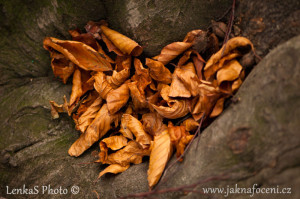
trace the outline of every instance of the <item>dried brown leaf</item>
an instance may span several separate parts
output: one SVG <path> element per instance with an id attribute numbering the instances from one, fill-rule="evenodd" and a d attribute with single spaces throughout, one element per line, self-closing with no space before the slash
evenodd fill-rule
<path id="1" fill-rule="evenodd" d="M 144 131 L 142 124 L 139 120 L 132 116 L 128 114 L 123 114 L 122 117 L 121 121 L 122 125 L 122 128 L 127 129 L 132 133 L 133 133 L 136 138 L 136 141 L 144 148 L 150 147 L 149 146 L 150 144 L 152 139 L 151 136 Z"/>
<path id="2" fill-rule="evenodd" d="M 223 110 L 224 102 L 225 98 L 220 98 L 216 103 L 210 115 L 211 118 L 216 117 L 221 114 Z"/>
<path id="3" fill-rule="evenodd" d="M 218 85 L 220 85 L 225 81 L 233 81 L 239 78 L 241 72 L 243 68 L 238 61 L 234 60 L 232 60 L 226 64 L 219 70 L 218 70 L 216 78 L 218 83 Z"/>
<path id="4" fill-rule="evenodd" d="M 66 112 L 66 109 L 65 111 L 63 105 L 59 105 L 55 102 L 53 101 L 49 101 L 51 108 L 51 113 L 52 119 L 56 119 L 59 118 L 59 113 Z"/>
<path id="5" fill-rule="evenodd" d="M 148 108 L 148 104 L 144 95 L 141 94 L 137 86 L 137 82 L 132 82 L 127 84 L 130 90 L 130 93 L 134 108 L 137 111 L 141 110 L 146 109 Z"/>
<path id="6" fill-rule="evenodd" d="M 107 133 L 110 129 L 111 127 L 111 123 L 118 119 L 119 115 L 117 114 L 111 115 L 109 112 L 106 104 L 104 104 L 97 114 L 94 120 L 93 121 L 84 133 L 73 143 L 68 152 L 70 156 L 76 156 L 76 157 L 80 155 L 91 146 Z"/>
<path id="7" fill-rule="evenodd" d="M 109 137 L 104 139 L 100 142 L 104 142 L 108 148 L 109 148 L 113 150 L 118 150 L 122 148 L 127 145 L 127 139 L 123 136 L 111 136 Z"/>
<path id="8" fill-rule="evenodd" d="M 162 116 L 166 118 L 173 119 L 179 118 L 185 116 L 189 111 L 187 101 L 184 99 L 179 100 L 171 99 L 169 97 L 170 87 L 167 85 L 162 85 L 162 90 L 161 88 L 160 94 L 162 97 L 164 101 L 166 101 L 168 106 L 160 105 L 156 105 L 156 100 L 153 100 L 149 101 L 149 104 Z"/>
<path id="9" fill-rule="evenodd" d="M 172 80 L 172 75 L 170 71 L 165 67 L 163 63 L 159 61 L 155 61 L 149 58 L 146 58 L 146 65 L 149 67 L 150 71 L 150 76 L 155 80 L 162 83 L 166 84 L 170 84 Z"/>
<path id="10" fill-rule="evenodd" d="M 232 91 L 233 93 L 241 86 L 242 82 L 241 78 L 239 78 L 233 82 L 232 85 Z"/>
<path id="11" fill-rule="evenodd" d="M 86 129 L 92 122 L 96 116 L 101 107 L 103 101 L 101 97 L 99 97 L 94 100 L 94 101 L 86 110 L 78 119 L 76 126 L 76 129 L 82 131 L 80 132 L 84 133 Z"/>
<path id="12" fill-rule="evenodd" d="M 106 57 L 102 57 L 100 53 L 96 51 L 91 47 L 83 43 L 75 41 L 61 40 L 54 38 L 50 37 L 46 37 L 43 42 L 45 50 L 53 51 L 53 49 L 60 52 L 61 53 L 67 58 L 75 64 L 81 68 L 85 70 L 100 71 L 108 71 L 112 69 L 111 64 L 104 58 Z"/>
<path id="13" fill-rule="evenodd" d="M 103 99 L 106 99 L 109 92 L 113 90 L 113 89 L 109 83 L 108 82 L 106 78 L 106 75 L 102 72 L 97 72 L 94 76 L 95 81 L 94 83 L 94 87 L 95 89 L 100 95 Z"/>
<path id="14" fill-rule="evenodd" d="M 134 60 L 135 74 L 131 79 L 133 81 L 137 82 L 137 88 L 138 88 L 140 93 L 143 95 L 145 94 L 145 90 L 148 85 L 152 83 L 151 78 L 149 74 L 149 69 L 145 69 L 139 59 L 135 58 Z"/>
<path id="15" fill-rule="evenodd" d="M 153 113 L 147 113 L 142 115 L 142 120 L 143 126 L 146 132 L 151 135 L 154 136 L 158 135 L 168 127 L 164 124 L 163 123 L 163 118 L 156 112 Z"/>
<path id="16" fill-rule="evenodd" d="M 108 155 L 106 159 L 101 159 L 103 160 L 102 163 L 105 164 L 119 164 L 123 166 L 127 165 L 131 163 L 135 164 L 139 164 L 142 163 L 142 158 L 145 156 L 149 156 L 150 154 L 149 148 L 147 148 L 143 149 L 141 145 L 138 142 L 134 141 L 129 141 L 127 145 L 123 148 L 119 150 L 114 153 Z"/>
<path id="17" fill-rule="evenodd" d="M 54 75 L 60 77 L 62 80 L 65 85 L 68 79 L 73 73 L 75 70 L 74 63 L 71 62 L 64 57 L 64 55 L 61 55 L 61 57 L 52 57 L 51 61 L 51 65 Z"/>
<path id="18" fill-rule="evenodd" d="M 107 95 L 106 102 L 107 100 L 107 106 L 109 110 L 110 113 L 113 114 L 120 110 L 127 102 L 129 98 L 129 89 L 127 84 L 125 83 L 118 88 L 114 90 L 111 90 Z"/>
<path id="19" fill-rule="evenodd" d="M 99 178 L 105 174 L 108 173 L 115 173 L 113 174 L 121 173 L 128 169 L 130 166 L 130 164 L 124 165 L 124 166 L 117 164 L 111 164 L 102 171 L 100 173 L 98 177 Z"/>
<path id="20" fill-rule="evenodd" d="M 129 77 L 130 75 L 130 70 L 128 69 L 124 69 L 119 72 L 118 73 L 115 69 L 113 72 L 112 76 L 107 76 L 107 80 L 110 85 L 115 89 L 122 85 Z"/>
<path id="21" fill-rule="evenodd" d="M 81 73 L 79 69 L 76 69 L 73 75 L 73 79 L 72 92 L 70 98 L 69 105 L 72 105 L 79 100 L 79 99 L 82 95 L 83 93 L 82 88 Z"/>
<path id="22" fill-rule="evenodd" d="M 148 172 L 148 183 L 150 188 L 157 184 L 165 168 L 167 163 L 171 156 L 173 151 L 170 135 L 168 134 L 168 130 L 164 130 L 160 135 L 156 136 L 154 136 L 154 139 L 150 156 L 149 167 L 147 174 Z"/>
<path id="23" fill-rule="evenodd" d="M 189 118 L 185 120 L 179 125 L 184 126 L 185 126 L 185 130 L 189 132 L 195 132 L 199 125 L 198 121 L 197 123 L 193 118 Z"/>
<path id="24" fill-rule="evenodd" d="M 217 70 L 223 66 L 223 64 L 219 64 L 218 62 L 220 62 L 222 58 L 227 56 L 231 56 L 231 59 L 226 58 L 228 59 L 226 60 L 230 60 L 236 57 L 241 56 L 248 53 L 249 51 L 253 49 L 253 45 L 252 44 L 247 38 L 241 37 L 234 37 L 227 42 L 226 45 L 221 48 L 216 54 L 212 55 L 208 61 L 207 62 L 204 68 L 204 73 L 206 80 L 210 80 Z"/>
<path id="25" fill-rule="evenodd" d="M 167 64 L 172 60 L 192 46 L 194 44 L 187 42 L 174 42 L 164 47 L 161 51 L 159 55 L 153 58 L 165 65 L 166 64 Z"/>
<path id="26" fill-rule="evenodd" d="M 168 130 L 171 140 L 172 144 L 176 147 L 176 156 L 177 158 L 181 156 L 183 153 L 185 149 L 185 147 L 189 142 L 192 138 L 194 136 L 190 136 L 190 135 L 186 130 L 185 126 L 173 126 L 173 125 L 170 121 L 168 125 Z M 182 161 L 182 159 L 179 160 Z"/>
<path id="27" fill-rule="evenodd" d="M 143 49 L 142 48 L 139 44 L 127 37 L 111 29 L 104 25 L 101 25 L 100 27 L 103 33 L 117 48 L 121 50 L 123 54 L 129 55 L 138 56 L 142 53 Z"/>
<path id="28" fill-rule="evenodd" d="M 172 76 L 172 81 L 170 89 L 169 97 L 183 97 L 187 98 L 191 97 L 191 93 L 189 89 L 191 89 L 191 86 L 185 86 L 186 82 L 182 81 L 181 80 L 179 77 L 182 77 L 186 74 L 180 74 L 183 73 L 187 73 L 191 75 L 191 76 L 195 76 L 195 71 L 194 66 L 192 62 L 190 62 L 185 65 L 180 67 L 181 68 L 176 68 Z M 194 90 L 193 92 L 195 92 Z"/>

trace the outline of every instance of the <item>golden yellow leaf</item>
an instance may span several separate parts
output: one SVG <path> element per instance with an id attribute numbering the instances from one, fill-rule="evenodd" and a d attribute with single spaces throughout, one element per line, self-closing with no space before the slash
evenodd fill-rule
<path id="1" fill-rule="evenodd" d="M 149 67 L 150 71 L 150 76 L 155 80 L 162 83 L 167 84 L 171 83 L 172 79 L 172 75 L 170 71 L 165 67 L 163 63 L 159 61 L 155 61 L 149 58 L 146 58 L 146 65 Z"/>
<path id="2" fill-rule="evenodd" d="M 125 146 L 127 145 L 127 139 L 123 136 L 111 136 L 109 137 L 104 139 L 100 142 L 104 142 L 108 148 L 113 149 L 111 150 L 116 150 L 120 149 Z"/>
<path id="3" fill-rule="evenodd" d="M 113 89 L 109 83 L 108 82 L 106 78 L 106 75 L 102 72 L 98 72 L 93 76 L 95 80 L 94 85 L 95 90 L 98 92 L 103 99 L 106 99 L 109 92 L 113 90 Z"/>
<path id="4" fill-rule="evenodd" d="M 111 29 L 104 25 L 101 25 L 100 27 L 104 35 L 119 49 L 125 54 L 128 55 L 138 56 L 142 53 L 143 49 L 142 48 L 139 44 L 127 37 Z"/>
<path id="5" fill-rule="evenodd" d="M 91 146 L 107 133 L 110 129 L 111 127 L 111 123 L 118 119 L 119 115 L 116 114 L 112 115 L 109 112 L 106 104 L 104 104 L 97 114 L 94 120 L 93 121 L 84 133 L 73 143 L 68 152 L 70 156 L 76 156 L 76 157 L 80 155 Z"/>
<path id="6" fill-rule="evenodd" d="M 129 89 L 127 84 L 125 83 L 118 88 L 114 90 L 111 90 L 107 95 L 106 102 L 107 100 L 107 106 L 109 110 L 110 113 L 113 114 L 120 110 L 127 102 L 129 98 Z"/>
<path id="7" fill-rule="evenodd" d="M 54 51 L 51 49 L 54 49 L 58 51 L 75 64 L 81 68 L 85 70 L 100 71 L 108 71 L 112 69 L 111 65 L 106 59 L 102 57 L 100 53 L 96 51 L 91 47 L 83 43 L 75 41 L 61 40 L 54 38 L 50 37 L 46 37 L 43 42 L 45 50 Z"/>
<path id="8" fill-rule="evenodd" d="M 123 114 L 122 117 L 121 121 L 122 125 L 123 128 L 126 129 L 130 130 L 131 134 L 132 132 L 136 138 L 136 141 L 144 148 L 150 147 L 149 146 L 152 139 L 150 135 L 145 132 L 142 125 L 140 121 L 134 117 L 128 114 Z"/>
<path id="9" fill-rule="evenodd" d="M 99 97 L 95 99 L 95 100 L 87 109 L 78 119 L 76 126 L 76 129 L 82 131 L 80 132 L 84 133 L 86 129 L 92 122 L 96 116 L 101 107 L 103 101 L 101 97 Z"/>
<path id="10" fill-rule="evenodd" d="M 150 156 L 149 167 L 147 174 L 148 174 L 148 183 L 150 188 L 157 184 L 164 170 L 166 165 L 172 154 L 173 150 L 170 135 L 168 134 L 168 130 L 164 130 L 160 135 L 156 136 L 154 136 L 154 139 L 152 148 Z"/>
<path id="11" fill-rule="evenodd" d="M 124 166 L 117 164 L 111 164 L 102 171 L 100 173 L 98 177 L 99 178 L 105 174 L 108 173 L 115 173 L 113 174 L 121 173 L 128 169 L 130 166 L 130 164 L 124 165 Z"/>

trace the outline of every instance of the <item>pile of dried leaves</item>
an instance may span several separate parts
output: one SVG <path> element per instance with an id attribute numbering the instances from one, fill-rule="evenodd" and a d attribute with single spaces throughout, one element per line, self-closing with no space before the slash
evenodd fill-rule
<path id="1" fill-rule="evenodd" d="M 107 173 L 120 173 L 129 168 L 131 164 L 140 164 L 144 156 L 150 156 L 150 160 L 148 172 L 148 180 L 150 188 L 158 182 L 174 149 L 178 158 L 184 151 L 186 146 L 193 138 L 193 134 L 199 125 L 199 120 L 208 121 L 217 116 L 223 111 L 224 100 L 232 95 L 240 86 L 244 78 L 244 69 L 238 60 L 254 48 L 248 39 L 241 37 L 231 38 L 220 50 L 218 39 L 215 34 L 200 30 L 194 30 L 188 33 L 182 42 L 173 42 L 162 49 L 160 54 L 152 58 L 145 58 L 144 64 L 136 57 L 141 55 L 143 49 L 139 44 L 125 36 L 107 27 L 106 22 L 89 22 L 85 28 L 87 32 L 83 34 L 76 30 L 69 31 L 73 40 L 64 40 L 48 37 L 43 42 L 44 46 L 50 53 L 52 59 L 51 64 L 54 74 L 62 79 L 65 84 L 68 78 L 73 75 L 73 82 L 72 91 L 69 101 L 64 96 L 64 104 L 60 105 L 50 100 L 52 117 L 58 119 L 60 112 L 66 112 L 72 117 L 76 125 L 76 129 L 81 131 L 81 135 L 70 148 L 68 152 L 72 156 L 79 156 L 96 142 L 100 141 L 100 150 L 98 163 L 110 165 L 100 172 L 99 177 Z"/>

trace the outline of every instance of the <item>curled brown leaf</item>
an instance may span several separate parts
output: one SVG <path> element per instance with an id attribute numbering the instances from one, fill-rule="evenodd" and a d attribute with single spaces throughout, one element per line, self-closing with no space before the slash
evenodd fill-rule
<path id="1" fill-rule="evenodd" d="M 45 50 L 53 51 L 53 49 L 61 53 L 75 64 L 81 68 L 85 70 L 100 71 L 108 71 L 112 69 L 111 64 L 96 51 L 91 47 L 83 43 L 75 41 L 61 40 L 54 38 L 50 37 L 46 37 L 43 42 Z"/>
<path id="2" fill-rule="evenodd" d="M 76 69 L 74 73 L 73 78 L 72 92 L 70 98 L 69 105 L 71 105 L 78 101 L 80 97 L 81 97 L 83 93 L 82 90 L 81 73 L 79 69 Z"/>
<path id="3" fill-rule="evenodd" d="M 164 124 L 163 123 L 163 118 L 156 112 L 153 113 L 147 113 L 142 115 L 142 120 L 143 126 L 146 132 L 151 135 L 154 136 L 158 135 L 168 127 Z"/>
<path id="4" fill-rule="evenodd" d="M 107 173 L 111 173 L 115 174 L 124 172 L 126 170 L 130 167 L 130 164 L 124 165 L 115 164 L 111 164 L 102 171 L 99 174 L 98 178 L 100 178 L 102 176 Z"/>
<path id="5" fill-rule="evenodd" d="M 142 53 L 143 49 L 142 48 L 139 44 L 127 37 L 111 29 L 104 25 L 101 25 L 100 27 L 104 35 L 119 49 L 125 54 L 128 55 L 138 56 Z"/>
<path id="6" fill-rule="evenodd" d="M 229 56 L 235 57 L 240 56 L 246 54 L 253 49 L 253 46 L 251 42 L 247 38 L 241 37 L 234 37 L 227 42 L 226 45 L 221 48 L 218 52 L 211 56 L 209 60 L 207 62 L 204 68 L 204 74 L 206 79 L 209 80 L 214 73 L 221 67 L 218 62 L 224 57 Z"/>
<path id="7" fill-rule="evenodd" d="M 71 62 L 64 57 L 64 55 L 60 54 L 62 56 L 53 56 L 51 60 L 51 65 L 54 75 L 60 77 L 62 80 L 65 85 L 68 79 L 73 73 L 75 70 L 74 63 Z"/>
<path id="8" fill-rule="evenodd" d="M 148 156 L 150 153 L 149 149 L 147 148 L 143 149 L 141 145 L 138 142 L 134 141 L 129 141 L 127 145 L 123 148 L 119 150 L 114 153 L 108 155 L 106 159 L 103 159 L 103 164 L 119 164 L 123 166 L 127 165 L 131 163 L 135 164 L 139 164 L 142 163 L 142 159 L 144 156 Z"/>
<path id="9" fill-rule="evenodd" d="M 150 70 L 150 76 L 155 80 L 162 83 L 167 84 L 171 83 L 172 77 L 172 75 L 170 71 L 166 68 L 162 62 L 153 60 L 149 58 L 146 58 L 146 64 L 149 68 Z"/>
<path id="10" fill-rule="evenodd" d="M 127 129 L 132 133 L 133 133 L 136 138 L 136 141 L 144 148 L 150 147 L 149 146 L 150 144 L 152 139 L 151 136 L 144 131 L 142 124 L 139 120 L 132 116 L 128 114 L 123 114 L 122 117 L 121 121 L 122 125 L 122 128 Z"/>

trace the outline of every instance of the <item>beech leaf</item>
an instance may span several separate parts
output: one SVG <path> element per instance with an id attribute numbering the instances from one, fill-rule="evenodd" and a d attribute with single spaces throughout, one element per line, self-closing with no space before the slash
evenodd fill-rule
<path id="1" fill-rule="evenodd" d="M 79 138 L 73 143 L 68 152 L 70 156 L 76 156 L 76 157 L 80 155 L 91 146 L 107 133 L 110 129 L 111 127 L 111 123 L 115 121 L 119 116 L 115 114 L 116 115 L 111 115 L 109 112 L 106 104 L 104 104 L 100 110 L 98 112 L 95 118 L 85 132 L 85 133 L 81 134 Z"/>
<path id="2" fill-rule="evenodd" d="M 119 49 L 125 54 L 128 55 L 138 56 L 142 53 L 143 49 L 142 48 L 139 44 L 127 37 L 111 29 L 104 25 L 101 25 L 100 27 L 104 35 Z"/>
<path id="3" fill-rule="evenodd" d="M 148 178 L 147 176 L 149 187 L 151 188 L 155 185 L 156 185 L 160 178 L 165 168 L 167 163 L 171 156 L 173 151 L 170 135 L 168 134 L 168 130 L 164 130 L 160 135 L 156 136 L 154 136 L 154 139 L 150 156 L 149 167 L 148 172 L 147 170 Z"/>
<path id="4" fill-rule="evenodd" d="M 72 92 L 70 98 L 69 105 L 72 105 L 73 103 L 77 102 L 82 95 L 83 94 L 82 87 L 81 77 L 81 73 L 79 69 L 76 69 L 74 73 L 73 78 Z"/>
<path id="5" fill-rule="evenodd" d="M 80 130 L 83 134 L 84 133 L 86 129 L 92 122 L 96 116 L 101 107 L 103 101 L 101 97 L 98 97 L 87 109 L 79 118 L 76 125 L 76 129 Z"/>
<path id="6" fill-rule="evenodd" d="M 95 80 L 94 85 L 95 90 L 98 92 L 103 99 L 106 99 L 109 92 L 113 90 L 113 89 L 109 83 L 108 82 L 106 78 L 106 75 L 102 72 L 98 72 L 93 76 Z"/>
<path id="7" fill-rule="evenodd" d="M 130 164 L 124 165 L 124 166 L 117 164 L 111 164 L 102 171 L 100 173 L 98 177 L 99 178 L 105 174 L 107 173 L 111 173 L 115 174 L 124 172 L 126 170 L 130 167 Z"/>
<path id="8" fill-rule="evenodd" d="M 63 54 L 63 55 L 81 68 L 85 70 L 102 71 L 108 71 L 112 69 L 111 64 L 96 51 L 91 47 L 83 43 L 75 41 L 61 40 L 54 38 L 50 37 L 46 37 L 43 43 L 46 50 L 52 51 L 52 49 L 54 49 L 58 51 Z"/>
<path id="9" fill-rule="evenodd" d="M 146 65 L 149 67 L 150 71 L 150 76 L 155 80 L 162 83 L 167 84 L 171 83 L 172 79 L 172 75 L 170 71 L 166 68 L 162 62 L 153 60 L 149 58 L 146 58 Z"/>
<path id="10" fill-rule="evenodd" d="M 127 139 L 123 136 L 111 136 L 109 137 L 104 139 L 100 142 L 104 142 L 108 148 L 113 149 L 111 150 L 116 150 L 120 149 L 125 146 L 127 145 Z"/>
<path id="11" fill-rule="evenodd" d="M 128 129 L 133 133 L 136 138 L 136 141 L 141 144 L 142 147 L 145 148 L 149 146 L 151 142 L 152 139 L 151 136 L 144 131 L 142 124 L 139 120 L 132 116 L 128 114 L 123 114 L 121 119 L 122 125 L 123 128 Z"/>
<path id="12" fill-rule="evenodd" d="M 129 89 L 127 84 L 125 82 L 123 85 L 118 88 L 114 90 L 111 90 L 107 95 L 106 102 L 107 100 L 107 106 L 109 110 L 110 113 L 113 114 L 120 110 L 127 102 L 129 98 Z"/>

